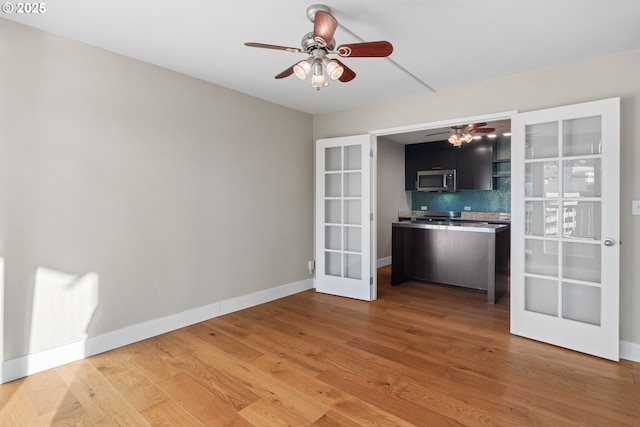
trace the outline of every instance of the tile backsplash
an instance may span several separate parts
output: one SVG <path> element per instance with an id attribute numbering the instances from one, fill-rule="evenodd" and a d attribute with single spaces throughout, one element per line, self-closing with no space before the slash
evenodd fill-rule
<path id="1" fill-rule="evenodd" d="M 425 192 L 413 191 L 411 197 L 413 210 L 420 210 L 422 206 L 427 206 L 428 210 L 437 211 L 464 211 L 466 207 L 471 207 L 470 211 L 481 212 L 511 212 L 511 202 L 510 177 L 501 177 L 499 178 L 494 178 L 494 190 L 486 191 L 431 192 Z"/>

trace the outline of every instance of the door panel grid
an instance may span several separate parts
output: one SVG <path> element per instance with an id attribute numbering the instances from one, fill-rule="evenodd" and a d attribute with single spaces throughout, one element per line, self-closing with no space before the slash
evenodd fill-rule
<path id="1" fill-rule="evenodd" d="M 525 127 L 525 138 L 529 145 L 525 155 L 528 189 L 525 196 L 526 222 L 526 263 L 525 274 L 546 275 L 548 279 L 538 292 L 535 280 L 527 284 L 527 296 L 539 302 L 524 308 L 528 311 L 600 325 L 600 272 L 599 245 L 570 241 L 577 239 L 600 241 L 600 189 L 601 121 L 600 115 L 592 117 L 530 125 Z M 564 279 L 591 281 L 590 286 L 574 283 L 565 283 Z M 556 283 L 553 292 L 549 292 L 549 280 Z M 539 303 L 544 308 L 540 311 L 535 310 Z M 589 201 L 582 201 L 581 197 L 590 197 Z M 543 240 L 528 238 L 536 235 Z M 549 300 L 541 302 L 545 297 Z"/>

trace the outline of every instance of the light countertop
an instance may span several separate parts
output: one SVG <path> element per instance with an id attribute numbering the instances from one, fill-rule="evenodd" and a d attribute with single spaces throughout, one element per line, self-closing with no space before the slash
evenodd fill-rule
<path id="1" fill-rule="evenodd" d="M 508 230 L 510 227 L 506 224 L 492 224 L 481 222 L 470 222 L 466 221 L 462 222 L 454 221 L 407 221 L 403 222 L 397 222 L 392 224 L 393 227 L 397 227 L 423 229 L 448 230 L 453 231 L 462 231 L 479 232 L 494 233 Z"/>

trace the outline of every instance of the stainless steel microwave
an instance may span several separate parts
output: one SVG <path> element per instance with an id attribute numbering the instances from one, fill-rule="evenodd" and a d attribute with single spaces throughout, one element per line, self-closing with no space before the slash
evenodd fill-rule
<path id="1" fill-rule="evenodd" d="M 457 191 L 456 169 L 450 169 L 446 170 L 417 171 L 416 189 L 419 191 Z"/>

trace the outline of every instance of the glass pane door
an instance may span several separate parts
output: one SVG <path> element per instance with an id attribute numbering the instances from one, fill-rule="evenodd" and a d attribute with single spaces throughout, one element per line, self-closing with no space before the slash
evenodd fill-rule
<path id="1" fill-rule="evenodd" d="M 316 215 L 317 219 L 316 236 L 316 289 L 320 292 L 368 300 L 375 299 L 375 285 L 371 283 L 370 236 L 371 230 L 370 211 L 370 143 L 368 134 L 363 136 L 327 139 L 318 141 L 316 152 Z"/>
<path id="2" fill-rule="evenodd" d="M 619 233 L 619 98 L 521 114 L 513 118 L 512 127 L 512 265 L 511 329 L 512 333 L 615 360 L 618 356 L 619 248 L 617 244 Z"/>

